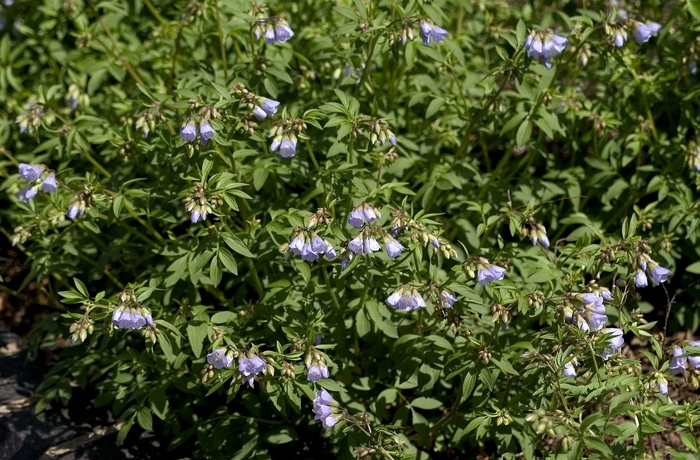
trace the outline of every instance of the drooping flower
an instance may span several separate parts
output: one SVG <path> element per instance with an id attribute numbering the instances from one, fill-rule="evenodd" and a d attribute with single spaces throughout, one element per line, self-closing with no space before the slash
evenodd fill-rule
<path id="1" fill-rule="evenodd" d="M 426 302 L 417 290 L 414 288 L 406 290 L 399 288 L 386 299 L 385 303 L 395 309 L 406 311 L 411 311 L 426 307 Z"/>
<path id="2" fill-rule="evenodd" d="M 147 325 L 147 324 L 152 325 L 153 321 L 152 317 L 149 311 L 142 307 L 135 308 L 119 307 L 113 313 L 112 318 L 112 322 L 114 326 L 120 329 L 140 329 Z"/>
<path id="3" fill-rule="evenodd" d="M 301 256 L 302 260 L 309 262 L 313 262 L 317 260 L 319 257 L 319 253 L 314 251 L 313 246 L 309 243 L 305 243 L 303 247 L 301 252 Z"/>
<path id="4" fill-rule="evenodd" d="M 615 46 L 619 48 L 623 47 L 623 46 L 627 39 L 627 33 L 624 29 L 620 28 L 615 33 L 613 41 L 614 41 Z"/>
<path id="5" fill-rule="evenodd" d="M 68 208 L 67 212 L 67 216 L 72 220 L 73 220 L 79 215 L 83 215 L 85 211 L 78 206 L 76 205 L 72 205 Z"/>
<path id="6" fill-rule="evenodd" d="M 213 129 L 209 123 L 205 122 L 201 123 L 200 124 L 200 129 L 201 141 L 203 145 L 206 145 L 208 141 L 212 139 L 214 137 L 215 133 L 214 129 Z"/>
<path id="7" fill-rule="evenodd" d="M 675 347 L 673 350 L 673 356 L 669 363 L 669 372 L 673 375 L 680 375 L 684 374 L 685 370 L 685 366 L 687 361 L 687 357 L 682 357 L 681 355 L 685 354 L 685 350 L 680 347 Z"/>
<path id="8" fill-rule="evenodd" d="M 368 204 L 364 202 L 352 210 L 348 218 L 348 223 L 353 226 L 358 228 L 362 227 L 366 223 L 371 223 L 376 220 L 381 218 L 381 214 L 379 210 Z"/>
<path id="9" fill-rule="evenodd" d="M 532 58 L 539 59 L 547 68 L 551 68 L 551 58 L 561 53 L 565 48 L 568 43 L 568 39 L 555 34 L 550 31 L 534 31 L 527 37 L 524 48 Z"/>
<path id="10" fill-rule="evenodd" d="M 263 97 L 259 97 L 257 100 L 257 104 L 253 111 L 254 116 L 260 121 L 264 120 L 268 116 L 273 116 L 275 115 L 280 104 L 279 102 L 274 100 Z"/>
<path id="11" fill-rule="evenodd" d="M 618 328 L 605 328 L 600 332 L 610 335 L 608 346 L 603 350 L 602 355 L 603 359 L 607 360 L 619 349 L 624 345 L 623 331 Z"/>
<path id="12" fill-rule="evenodd" d="M 651 273 L 652 279 L 655 285 L 659 285 L 667 280 L 671 273 L 669 269 L 662 267 L 655 263 L 651 263 Z"/>
<path id="13" fill-rule="evenodd" d="M 580 302 L 572 311 L 571 315 L 566 320 L 576 323 L 583 332 L 598 331 L 604 327 L 608 319 L 605 313 L 605 307 L 603 303 L 603 298 L 596 293 L 587 293 L 579 296 Z"/>
<path id="14" fill-rule="evenodd" d="M 294 33 L 287 22 L 282 20 L 279 25 L 275 29 L 275 40 L 280 43 L 284 43 L 290 39 L 294 34 Z"/>
<path id="15" fill-rule="evenodd" d="M 638 44 L 643 44 L 649 41 L 650 38 L 657 35 L 659 30 L 661 29 L 661 25 L 655 22 L 649 22 L 645 24 L 637 21 L 635 30 L 633 33 L 634 37 Z"/>
<path id="16" fill-rule="evenodd" d="M 700 356 L 688 356 L 687 359 L 690 366 L 697 368 L 695 369 L 700 369 Z M 690 340 L 689 345 L 695 347 L 700 347 L 700 340 L 696 340 L 698 341 L 691 341 Z"/>
<path id="17" fill-rule="evenodd" d="M 284 158 L 288 158 L 292 157 L 296 155 L 297 140 L 295 136 L 294 138 L 284 138 L 281 142 L 279 150 L 280 156 Z"/>
<path id="18" fill-rule="evenodd" d="M 405 248 L 402 244 L 392 237 L 388 236 L 385 239 L 385 249 L 387 254 L 389 258 L 393 260 L 401 254 Z"/>
<path id="19" fill-rule="evenodd" d="M 366 254 L 370 254 L 373 252 L 379 251 L 381 248 L 378 242 L 370 235 L 364 232 L 359 234 L 353 239 L 348 243 L 348 249 L 354 253 L 358 255 Z"/>
<path id="20" fill-rule="evenodd" d="M 185 142 L 192 142 L 196 140 L 197 134 L 197 129 L 192 118 L 189 118 L 181 128 L 180 132 L 181 136 Z"/>
<path id="21" fill-rule="evenodd" d="M 304 238 L 302 234 L 298 234 L 297 236 L 293 238 L 289 245 L 289 248 L 291 252 L 297 255 L 301 255 L 305 242 Z"/>
<path id="22" fill-rule="evenodd" d="M 256 375 L 264 371 L 268 364 L 258 356 L 250 353 L 244 354 L 242 351 L 239 356 L 239 372 L 247 381 L 250 387 L 254 387 L 254 379 Z"/>
<path id="23" fill-rule="evenodd" d="M 603 288 L 600 290 L 600 294 L 602 298 L 606 301 L 608 301 L 612 299 L 612 295 L 609 289 L 605 288 Z"/>
<path id="24" fill-rule="evenodd" d="M 308 368 L 306 372 L 308 381 L 315 382 L 323 378 L 328 378 L 329 374 L 328 367 L 324 365 L 313 365 Z"/>
<path id="25" fill-rule="evenodd" d="M 206 355 L 207 362 L 211 365 L 216 369 L 229 368 L 233 365 L 233 357 L 226 354 L 226 350 L 222 348 L 221 349 L 217 349 L 210 353 Z"/>
<path id="26" fill-rule="evenodd" d="M 56 191 L 57 187 L 57 183 L 55 175 L 51 172 L 42 182 L 40 187 L 43 192 L 48 193 L 52 193 Z"/>
<path id="27" fill-rule="evenodd" d="M 668 386 L 667 381 L 663 380 L 664 381 L 659 381 L 658 385 L 658 389 L 661 394 L 664 395 L 668 395 Z"/>
<path id="28" fill-rule="evenodd" d="M 636 272 L 635 279 L 635 283 L 636 287 L 640 288 L 647 287 L 648 283 L 648 280 L 646 275 L 642 270 Z"/>
<path id="29" fill-rule="evenodd" d="M 577 373 L 575 367 L 578 363 L 577 359 L 575 358 L 565 364 L 562 372 L 564 377 L 572 377 L 570 378 L 576 377 Z"/>
<path id="30" fill-rule="evenodd" d="M 445 39 L 448 34 L 446 30 L 438 26 L 433 25 L 426 21 L 421 21 L 420 26 L 420 35 L 423 42 L 426 46 L 429 46 L 431 42 L 431 38 L 435 43 L 440 43 Z"/>
<path id="31" fill-rule="evenodd" d="M 442 290 L 439 295 L 440 300 L 442 304 L 443 308 L 451 308 L 456 301 L 457 303 L 457 297 L 453 294 L 445 290 Z"/>
<path id="32" fill-rule="evenodd" d="M 197 209 L 193 209 L 191 212 L 191 221 L 192 223 L 196 223 L 201 220 L 206 220 L 207 216 L 208 215 L 206 211 L 202 211 Z"/>
<path id="33" fill-rule="evenodd" d="M 27 203 L 33 199 L 37 194 L 37 187 L 33 186 L 34 185 L 30 185 L 17 192 L 16 196 L 22 203 Z"/>
<path id="34" fill-rule="evenodd" d="M 42 175 L 43 169 L 41 165 L 32 165 L 24 163 L 20 163 L 19 168 L 19 173 L 21 178 L 34 182 Z"/>
<path id="35" fill-rule="evenodd" d="M 322 426 L 327 429 L 335 425 L 338 421 L 342 419 L 342 414 L 338 409 L 338 404 L 324 388 L 317 391 L 316 396 L 313 401 L 314 405 L 313 411 L 315 415 L 314 420 L 322 420 Z"/>
<path id="36" fill-rule="evenodd" d="M 503 267 L 491 264 L 486 261 L 485 264 L 480 264 L 479 269 L 477 274 L 477 278 L 478 284 L 484 286 L 489 284 L 494 281 L 499 281 L 503 279 L 505 275 L 506 271 Z"/>

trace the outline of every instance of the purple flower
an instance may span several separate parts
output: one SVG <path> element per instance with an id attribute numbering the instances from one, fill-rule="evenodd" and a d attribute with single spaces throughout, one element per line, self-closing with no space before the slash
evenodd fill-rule
<path id="1" fill-rule="evenodd" d="M 181 127 L 180 134 L 184 141 L 188 142 L 192 142 L 196 139 L 197 135 L 197 130 L 195 124 L 191 119 L 186 122 L 186 124 Z"/>
<path id="2" fill-rule="evenodd" d="M 329 428 L 335 425 L 340 419 L 343 416 L 335 410 L 337 404 L 329 393 L 325 389 L 317 390 L 316 396 L 313 401 L 314 405 L 313 411 L 315 415 L 314 420 L 321 420 L 324 428 Z"/>
<path id="3" fill-rule="evenodd" d="M 358 255 L 367 254 L 374 252 L 379 251 L 381 248 L 377 241 L 372 237 L 363 233 L 361 233 L 356 237 L 348 243 L 348 249 L 354 253 Z"/>
<path id="4" fill-rule="evenodd" d="M 75 219 L 78 215 L 83 215 L 85 211 L 81 209 L 77 206 L 70 206 L 67 211 L 67 215 L 71 220 Z"/>
<path id="5" fill-rule="evenodd" d="M 659 392 L 663 395 L 667 395 L 668 393 L 668 386 L 667 382 L 663 381 L 658 383 L 658 388 Z"/>
<path id="6" fill-rule="evenodd" d="M 681 357 L 679 356 L 685 354 L 685 350 L 680 347 L 675 347 L 673 351 L 673 356 L 670 361 L 669 366 L 669 372 L 673 375 L 680 375 L 684 374 L 685 370 L 685 365 L 687 361 L 687 357 Z"/>
<path id="7" fill-rule="evenodd" d="M 667 280 L 671 273 L 669 269 L 662 267 L 658 265 L 654 265 L 651 269 L 651 273 L 652 279 L 655 285 L 659 285 Z"/>
<path id="8" fill-rule="evenodd" d="M 214 137 L 215 133 L 214 129 L 213 129 L 209 123 L 205 122 L 201 123 L 200 124 L 200 130 L 201 140 L 203 145 L 206 145 L 207 142 Z"/>
<path id="9" fill-rule="evenodd" d="M 299 235 L 293 239 L 289 245 L 289 248 L 291 252 L 297 255 L 301 255 L 305 242 L 303 236 Z"/>
<path id="10" fill-rule="evenodd" d="M 612 295 L 610 291 L 606 288 L 603 288 L 600 292 L 601 297 L 606 301 L 608 301 L 612 299 Z"/>
<path id="11" fill-rule="evenodd" d="M 432 244 L 434 248 L 439 249 L 441 245 L 439 239 L 436 237 L 435 237 L 431 239 L 431 244 Z"/>
<path id="12" fill-rule="evenodd" d="M 120 329 L 140 329 L 146 325 L 147 321 L 141 312 L 143 310 L 133 311 L 121 308 L 114 311 L 112 318 L 112 322 L 114 326 Z"/>
<path id="13" fill-rule="evenodd" d="M 264 120 L 268 116 L 272 116 L 276 114 L 278 106 L 281 104 L 277 101 L 263 97 L 258 99 L 258 104 L 255 108 L 253 112 L 254 116 L 260 121 Z"/>
<path id="14" fill-rule="evenodd" d="M 247 379 L 249 386 L 254 387 L 254 377 L 258 374 L 266 369 L 267 363 L 260 358 L 260 357 L 256 355 L 252 355 L 249 357 L 244 357 L 246 356 L 239 357 L 239 371 L 240 375 Z"/>
<path id="15" fill-rule="evenodd" d="M 276 27 L 275 32 L 275 37 L 276 41 L 280 43 L 284 43 L 290 39 L 295 34 L 286 22 Z"/>
<path id="16" fill-rule="evenodd" d="M 700 356 L 688 356 L 687 359 L 691 366 L 700 369 Z M 691 341 L 690 340 L 689 345 L 695 347 L 700 347 L 700 340 L 696 341 Z"/>
<path id="17" fill-rule="evenodd" d="M 327 248 L 327 244 L 324 239 L 320 237 L 316 234 L 312 239 L 311 246 L 313 250 L 314 251 L 321 254 L 325 253 L 325 252 Z"/>
<path id="18" fill-rule="evenodd" d="M 43 182 L 42 182 L 40 187 L 43 192 L 47 193 L 52 193 L 56 191 L 57 187 L 57 182 L 54 174 L 49 174 Z"/>
<path id="19" fill-rule="evenodd" d="M 374 238 L 370 237 L 366 237 L 364 240 L 363 245 L 363 249 L 365 254 L 369 254 L 373 252 L 379 251 L 381 248 L 378 242 Z"/>
<path id="20" fill-rule="evenodd" d="M 420 35 L 423 42 L 426 46 L 429 46 L 431 42 L 431 38 L 436 43 L 441 43 L 448 34 L 446 30 L 438 26 L 432 25 L 425 21 L 420 22 Z"/>
<path id="21" fill-rule="evenodd" d="M 281 144 L 281 138 L 276 138 L 278 137 L 274 138 L 270 146 L 270 148 L 272 152 L 277 151 Z"/>
<path id="22" fill-rule="evenodd" d="M 36 187 L 30 185 L 20 190 L 16 195 L 16 196 L 21 202 L 26 203 L 30 201 L 36 196 L 38 192 Z"/>
<path id="23" fill-rule="evenodd" d="M 637 26 L 633 34 L 636 41 L 640 45 L 645 43 L 649 41 L 652 36 L 656 36 L 662 25 L 654 22 L 649 22 L 646 24 L 637 21 Z"/>
<path id="24" fill-rule="evenodd" d="M 348 218 L 348 223 L 353 226 L 358 228 L 362 227 L 366 223 L 371 223 L 381 217 L 380 213 L 377 209 L 372 206 L 368 204 L 363 202 L 352 210 Z"/>
<path id="25" fill-rule="evenodd" d="M 551 68 L 551 63 L 550 59 L 563 51 L 568 43 L 568 39 L 557 35 L 534 31 L 527 38 L 524 47 L 525 49 L 532 58 L 539 59 L 547 68 Z"/>
<path id="26" fill-rule="evenodd" d="M 306 243 L 303 247 L 301 252 L 301 256 L 302 260 L 309 262 L 313 262 L 317 260 L 319 258 L 319 254 L 313 250 L 313 248 L 311 244 L 310 243 Z"/>
<path id="27" fill-rule="evenodd" d="M 281 157 L 285 158 L 289 158 L 295 156 L 296 154 L 297 141 L 295 137 L 294 139 L 282 139 L 279 151 Z"/>
<path id="28" fill-rule="evenodd" d="M 221 348 L 214 351 L 206 355 L 207 362 L 211 365 L 216 369 L 229 368 L 233 365 L 233 356 L 226 356 L 225 349 Z"/>
<path id="29" fill-rule="evenodd" d="M 623 46 L 627 39 L 627 33 L 623 30 L 618 30 L 615 35 L 614 38 L 614 43 L 616 47 L 620 48 Z"/>
<path id="30" fill-rule="evenodd" d="M 576 359 L 575 359 L 565 364 L 563 371 L 563 376 L 566 377 L 570 377 L 572 378 L 577 376 L 575 367 Z"/>
<path id="31" fill-rule="evenodd" d="M 635 276 L 635 283 L 636 287 L 641 288 L 646 287 L 648 284 L 648 280 L 646 274 L 642 271 L 638 271 Z"/>
<path id="32" fill-rule="evenodd" d="M 500 266 L 489 264 L 488 268 L 481 268 L 478 272 L 477 276 L 478 284 L 484 286 L 494 281 L 498 281 L 503 279 L 505 275 L 506 270 Z"/>
<path id="33" fill-rule="evenodd" d="M 543 247 L 547 248 L 550 246 L 550 242 L 547 236 L 548 235 L 543 235 L 540 237 L 540 241 Z"/>
<path id="34" fill-rule="evenodd" d="M 191 221 L 192 223 L 196 223 L 200 220 L 205 220 L 207 216 L 207 212 L 201 212 L 197 210 L 193 210 L 191 213 Z"/>
<path id="35" fill-rule="evenodd" d="M 395 136 L 394 134 L 390 134 L 388 138 L 389 142 L 394 146 L 398 145 L 397 144 L 397 141 Z"/>
<path id="36" fill-rule="evenodd" d="M 602 330 L 603 333 L 610 335 L 608 346 L 602 353 L 603 360 L 608 360 L 617 350 L 621 348 L 624 343 L 623 332 L 620 328 L 607 328 Z"/>
<path id="37" fill-rule="evenodd" d="M 265 32 L 265 40 L 267 44 L 271 44 L 275 43 L 275 32 L 273 28 L 267 28 Z"/>
<path id="38" fill-rule="evenodd" d="M 402 244 L 394 239 L 393 238 L 385 240 L 385 249 L 388 256 L 392 260 L 399 256 L 405 248 Z"/>
<path id="39" fill-rule="evenodd" d="M 409 291 L 404 291 L 403 289 L 399 289 L 391 294 L 385 301 L 385 303 L 395 309 L 406 311 L 411 311 L 426 307 L 425 301 L 423 298 L 414 288 Z"/>
<path id="40" fill-rule="evenodd" d="M 442 290 L 439 295 L 443 308 L 451 308 L 456 301 L 457 303 L 457 299 L 456 296 L 445 290 Z"/>
<path id="41" fill-rule="evenodd" d="M 337 256 L 336 252 L 334 248 L 328 241 L 324 240 L 326 247 L 325 254 L 324 254 L 327 259 L 333 259 Z"/>
<path id="42" fill-rule="evenodd" d="M 329 378 L 329 372 L 327 366 L 323 365 L 319 366 L 313 365 L 308 368 L 307 373 L 307 380 L 312 382 L 316 382 L 322 378 Z"/>
<path id="43" fill-rule="evenodd" d="M 28 180 L 31 182 L 35 182 L 41 175 L 43 171 L 42 165 L 32 165 L 24 163 L 20 163 L 19 168 L 19 173 L 21 178 Z"/>

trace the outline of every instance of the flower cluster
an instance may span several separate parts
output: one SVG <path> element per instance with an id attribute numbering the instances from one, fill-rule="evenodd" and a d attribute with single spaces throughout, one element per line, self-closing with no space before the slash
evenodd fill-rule
<path id="1" fill-rule="evenodd" d="M 604 360 L 608 360 L 614 353 L 624 345 L 624 339 L 623 337 L 624 333 L 621 329 L 617 328 L 604 328 L 600 332 L 609 336 L 608 343 L 606 347 L 602 352 L 602 356 Z"/>
<path id="2" fill-rule="evenodd" d="M 486 259 L 478 256 L 475 260 L 477 270 L 478 270 L 476 275 L 478 284 L 484 286 L 489 284 L 494 281 L 499 281 L 504 279 L 506 271 L 505 268 L 492 264 Z M 467 266 L 467 271 L 471 277 L 474 277 L 474 270 Z"/>
<path id="3" fill-rule="evenodd" d="M 363 202 L 352 210 L 348 217 L 348 222 L 351 226 L 359 228 L 363 227 L 365 224 L 369 224 L 381 218 L 381 213 L 378 209 L 364 202 Z"/>
<path id="4" fill-rule="evenodd" d="M 49 170 L 42 165 L 33 165 L 22 163 L 19 166 L 19 173 L 21 178 L 27 180 L 31 183 L 20 190 L 16 195 L 21 202 L 27 203 L 33 199 L 41 189 L 44 193 L 52 193 L 56 191 L 57 187 L 57 180 L 53 171 Z"/>
<path id="5" fill-rule="evenodd" d="M 647 256 L 646 259 L 641 260 L 639 263 L 639 268 L 635 275 L 635 283 L 636 287 L 641 288 L 648 286 L 648 279 L 646 273 L 648 271 L 655 285 L 658 285 L 664 282 L 668 279 L 672 272 L 668 269 L 659 265 Z"/>
<path id="6" fill-rule="evenodd" d="M 294 36 L 294 33 L 286 20 L 278 17 L 269 17 L 271 18 L 258 19 L 252 27 L 253 32 L 258 40 L 263 35 L 267 44 L 284 43 Z"/>
<path id="7" fill-rule="evenodd" d="M 216 369 L 228 368 L 232 367 L 234 355 L 229 350 L 228 353 L 226 349 L 220 348 L 222 349 L 217 349 L 206 355 L 207 363 L 214 367 Z"/>
<path id="8" fill-rule="evenodd" d="M 214 208 L 223 204 L 223 201 L 221 197 L 217 195 L 212 196 L 210 200 L 208 200 L 203 185 L 199 182 L 194 182 L 192 193 L 184 198 L 183 202 L 187 211 L 191 213 L 191 222 L 196 223 L 200 220 L 205 220 L 208 214 L 212 213 L 213 209 Z"/>
<path id="9" fill-rule="evenodd" d="M 347 243 L 347 248 L 353 253 L 357 255 L 370 254 L 379 251 L 381 248 L 374 235 L 375 232 L 370 229 L 366 229 L 358 234 L 358 235 Z"/>
<path id="10" fill-rule="evenodd" d="M 685 349 L 677 346 L 673 350 L 673 356 L 670 361 L 669 366 L 669 372 L 673 375 L 684 375 L 686 368 L 686 362 L 692 368 L 700 369 L 700 356 L 682 356 L 686 354 Z M 690 341 L 688 345 L 695 347 L 700 347 L 700 340 L 696 341 Z"/>
<path id="11" fill-rule="evenodd" d="M 117 294 L 118 305 L 112 316 L 112 324 L 119 329 L 140 329 L 147 325 L 154 325 L 152 316 L 149 310 L 138 304 L 136 297 L 133 291 L 124 291 Z"/>
<path id="12" fill-rule="evenodd" d="M 255 376 L 267 369 L 268 365 L 264 360 L 257 355 L 240 350 L 239 353 L 239 364 L 238 369 L 241 376 L 246 380 L 250 387 L 254 387 L 254 382 Z"/>
<path id="13" fill-rule="evenodd" d="M 287 120 L 272 127 L 267 137 L 273 138 L 270 148 L 273 152 L 279 150 L 280 157 L 287 158 L 294 157 L 296 154 L 297 142 L 297 135 L 306 129 L 306 125 L 302 119 L 297 118 Z"/>
<path id="14" fill-rule="evenodd" d="M 541 224 L 536 222 L 532 216 L 529 216 L 523 220 L 520 230 L 521 235 L 526 238 L 529 238 L 535 247 L 539 241 L 545 248 L 549 247 L 550 242 L 547 236 L 546 228 Z"/>
<path id="15" fill-rule="evenodd" d="M 306 367 L 307 381 L 315 382 L 323 378 L 329 378 L 329 371 L 324 357 L 317 352 L 314 347 L 311 347 L 305 358 L 304 363 Z"/>
<path id="16" fill-rule="evenodd" d="M 72 220 L 79 216 L 85 215 L 85 212 L 91 208 L 93 200 L 93 192 L 87 189 L 85 189 L 72 197 L 70 204 L 67 210 L 67 216 Z"/>
<path id="17" fill-rule="evenodd" d="M 180 130 L 180 134 L 185 142 L 194 142 L 197 137 L 197 129 L 194 120 L 191 116 L 184 123 Z M 199 131 L 201 138 L 201 143 L 204 145 L 215 136 L 215 132 L 211 125 L 206 121 L 201 121 L 199 125 Z"/>
<path id="18" fill-rule="evenodd" d="M 34 102 L 30 102 L 28 105 L 28 113 L 21 112 L 16 118 L 16 122 L 19 126 L 20 133 L 24 133 L 27 132 L 31 134 L 37 130 L 44 120 L 49 125 L 55 118 L 55 116 L 50 114 L 45 115 L 43 106 Z"/>
<path id="19" fill-rule="evenodd" d="M 632 31 L 632 34 L 636 42 L 641 45 L 649 41 L 651 37 L 656 36 L 661 28 L 661 25 L 652 21 L 645 23 L 634 20 L 630 20 L 624 15 L 621 22 L 614 24 L 605 24 L 605 31 L 612 39 L 615 46 L 619 48 L 623 47 L 628 38 L 628 31 Z"/>
<path id="20" fill-rule="evenodd" d="M 330 428 L 343 418 L 343 414 L 339 409 L 339 405 L 325 389 L 322 389 L 317 391 L 314 401 L 314 406 L 313 411 L 315 415 L 314 420 L 322 420 L 322 425 L 325 429 Z"/>
<path id="21" fill-rule="evenodd" d="M 604 298 L 597 293 L 586 293 L 584 294 L 577 294 L 575 301 L 576 305 L 572 308 L 567 308 L 567 314 L 565 314 L 565 320 L 570 323 L 575 323 L 583 332 L 598 331 L 602 329 L 607 322 L 606 310 L 604 304 Z"/>
<path id="22" fill-rule="evenodd" d="M 282 251 L 288 255 L 290 252 L 301 257 L 303 261 L 312 262 L 318 260 L 320 256 L 324 256 L 328 259 L 332 259 L 336 257 L 336 252 L 333 246 L 325 239 L 321 237 L 314 232 L 302 227 L 294 229 L 290 242 L 283 246 Z"/>
<path id="23" fill-rule="evenodd" d="M 397 142 L 396 138 L 393 132 L 388 129 L 388 124 L 385 120 L 379 119 L 372 119 L 369 124 L 370 132 L 370 141 L 373 145 L 376 144 L 377 140 L 383 145 L 387 140 L 393 145 L 396 146 Z"/>
<path id="24" fill-rule="evenodd" d="M 398 289 L 385 300 L 386 304 L 395 309 L 406 311 L 411 311 L 426 307 L 426 302 L 416 288 L 402 288 L 404 287 Z"/>
<path id="25" fill-rule="evenodd" d="M 135 128 L 142 131 L 144 137 L 148 137 L 150 132 L 155 129 L 155 123 L 163 120 L 163 116 L 160 111 L 161 102 L 156 102 L 138 118 L 135 123 Z"/>
<path id="26" fill-rule="evenodd" d="M 525 41 L 525 49 L 531 57 L 540 60 L 547 68 L 551 68 L 551 58 L 556 56 L 564 50 L 568 42 L 567 38 L 555 34 L 550 30 L 544 31 L 532 31 Z"/>

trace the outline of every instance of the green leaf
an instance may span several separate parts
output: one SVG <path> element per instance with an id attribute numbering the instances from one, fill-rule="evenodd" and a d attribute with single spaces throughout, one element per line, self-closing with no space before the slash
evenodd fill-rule
<path id="1" fill-rule="evenodd" d="M 415 399 L 410 403 L 412 407 L 416 408 L 429 410 L 436 409 L 442 406 L 442 402 L 438 400 L 431 398 L 424 397 L 420 397 Z"/>
<path id="2" fill-rule="evenodd" d="M 235 275 L 238 275 L 237 264 L 233 256 L 229 250 L 223 247 L 219 248 L 218 256 L 221 261 L 228 271 Z"/>
<path id="3" fill-rule="evenodd" d="M 152 415 L 150 409 L 146 407 L 139 408 L 137 415 L 137 420 L 139 425 L 145 430 L 152 430 L 153 426 L 153 420 Z"/>
<path id="4" fill-rule="evenodd" d="M 222 233 L 221 235 L 225 243 L 235 252 L 249 258 L 253 258 L 255 257 L 238 237 L 233 235 L 229 233 Z"/>
<path id="5" fill-rule="evenodd" d="M 192 325 L 194 324 L 188 324 L 187 329 L 187 334 L 189 342 L 195 357 L 200 358 L 204 342 L 206 340 L 208 328 L 206 324 Z"/>

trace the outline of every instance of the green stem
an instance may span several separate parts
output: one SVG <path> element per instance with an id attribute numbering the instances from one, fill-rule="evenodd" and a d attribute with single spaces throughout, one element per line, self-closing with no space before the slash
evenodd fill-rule
<path id="1" fill-rule="evenodd" d="M 264 290 L 260 279 L 257 273 L 257 271 L 251 259 L 249 258 L 245 258 L 247 264 L 250 272 L 253 278 L 255 288 L 257 292 L 260 297 L 261 302 L 264 297 Z"/>
<path id="2" fill-rule="evenodd" d="M 149 10 L 162 26 L 167 26 L 167 22 L 159 13 L 150 0 L 143 0 L 144 3 Z"/>
<path id="3" fill-rule="evenodd" d="M 219 9 L 218 0 L 212 0 L 215 6 L 217 27 L 218 29 L 220 46 L 220 50 L 224 68 L 224 72 L 225 76 L 226 84 L 228 84 L 228 71 L 227 56 L 225 46 L 225 40 L 226 38 L 223 30 L 221 24 L 220 10 Z"/>

